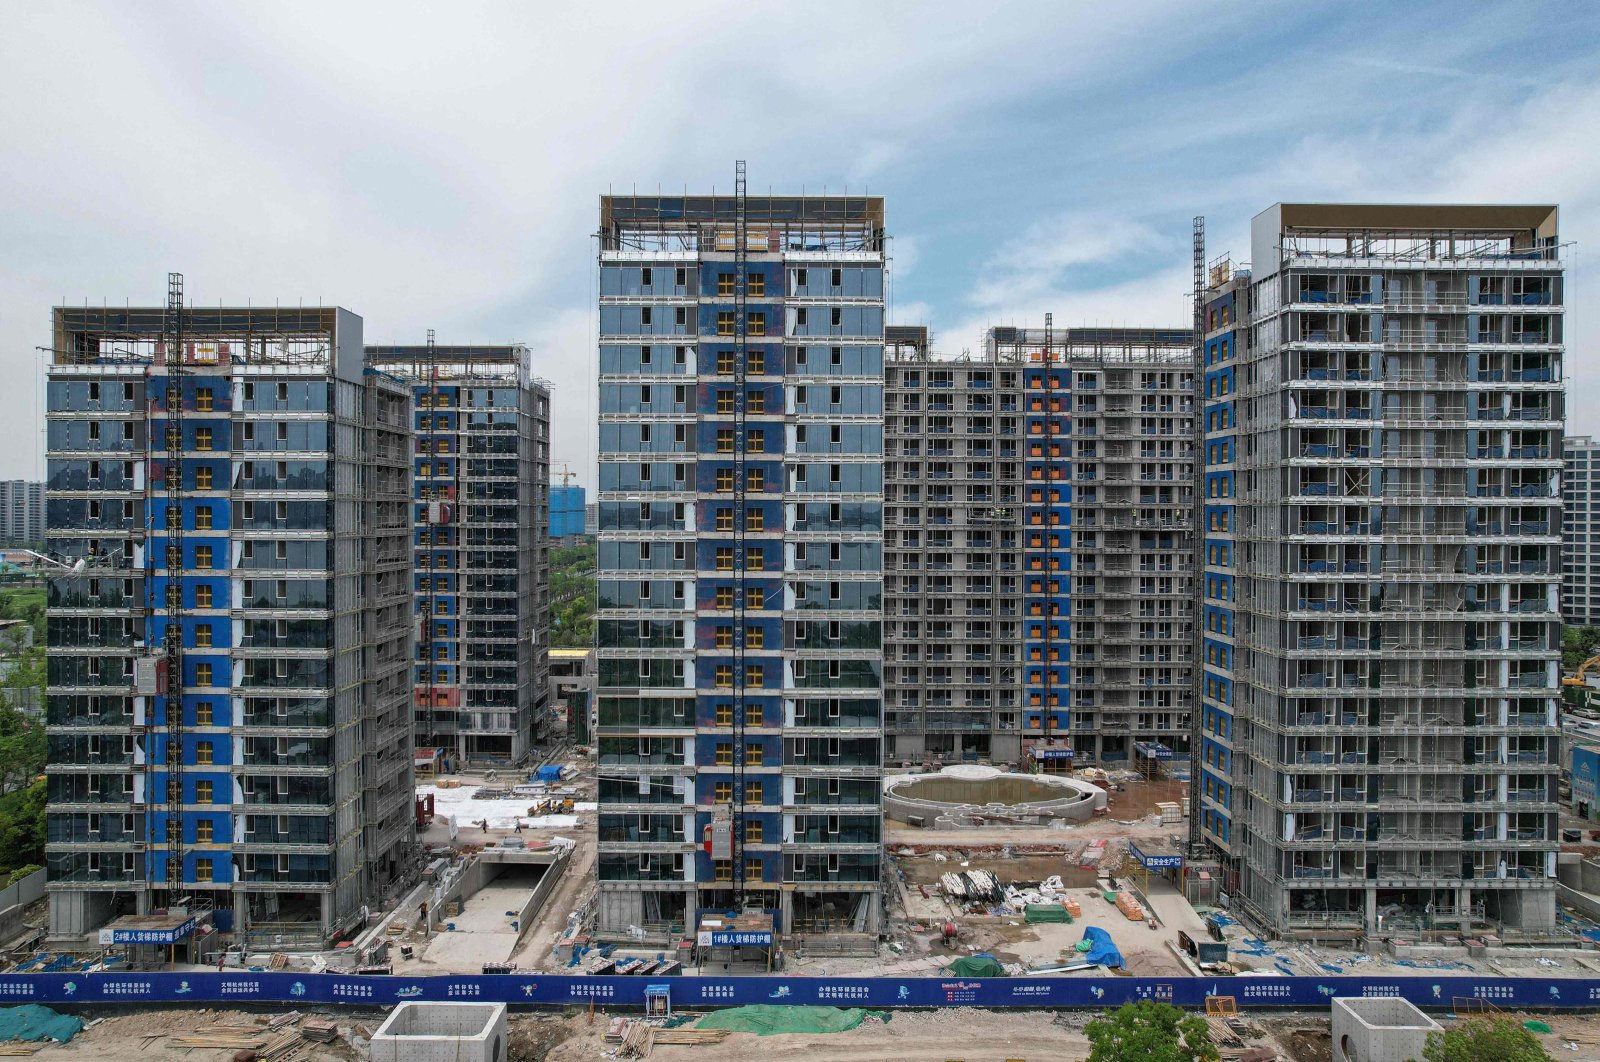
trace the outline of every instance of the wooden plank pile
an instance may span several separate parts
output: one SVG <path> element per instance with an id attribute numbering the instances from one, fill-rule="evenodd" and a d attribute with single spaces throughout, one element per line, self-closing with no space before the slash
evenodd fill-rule
<path id="1" fill-rule="evenodd" d="M 644 1020 L 614 1018 L 608 1025 L 604 1041 L 616 1045 L 614 1057 L 622 1059 L 648 1058 L 655 1045 L 694 1046 L 720 1044 L 730 1032 L 722 1029 L 696 1029 L 688 1027 L 662 1028 Z"/>
<path id="2" fill-rule="evenodd" d="M 729 1034 L 729 1030 L 721 1029 L 698 1029 L 684 1027 L 672 1029 L 655 1029 L 652 1043 L 660 1045 L 708 1045 L 721 1043 Z"/>
<path id="3" fill-rule="evenodd" d="M 308 1019 L 300 1025 L 300 1036 L 307 1040 L 324 1043 L 331 1043 L 338 1037 L 337 1026 L 331 1021 L 312 1020 Z"/>

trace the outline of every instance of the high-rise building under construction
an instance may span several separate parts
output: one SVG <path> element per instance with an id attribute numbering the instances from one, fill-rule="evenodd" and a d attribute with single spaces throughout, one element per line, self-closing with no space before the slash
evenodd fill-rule
<path id="1" fill-rule="evenodd" d="M 894 762 L 1021 761 L 1031 769 L 1062 772 L 1087 763 L 1134 767 L 1155 776 L 1188 754 L 1191 692 L 1192 333 L 1184 328 L 991 328 L 981 357 L 948 358 L 929 353 L 925 330 L 891 328 L 886 375 L 885 591 L 886 758 Z"/>
<path id="2" fill-rule="evenodd" d="M 360 317 L 341 309 L 190 308 L 174 274 L 166 308 L 56 308 L 48 380 L 48 542 L 56 563 L 48 590 L 48 869 L 51 934 L 69 941 L 109 925 L 110 939 L 188 944 L 199 924 L 233 932 L 246 950 L 321 945 L 357 924 L 407 880 L 414 830 L 410 713 L 409 393 L 399 381 L 366 370 Z M 117 919 L 159 911 L 186 912 L 159 928 L 119 929 Z"/>
<path id="3" fill-rule="evenodd" d="M 1236 906 L 1260 926 L 1287 936 L 1402 933 L 1443 926 L 1538 933 L 1555 926 L 1564 282 L 1554 207 L 1278 204 L 1251 223 L 1251 272 L 1215 269 L 1200 300 L 1203 317 L 1203 681 L 1198 805 L 1203 836 L 1226 856 L 1225 885 Z"/>
<path id="4" fill-rule="evenodd" d="M 698 912 L 753 909 L 775 918 L 777 933 L 877 933 L 881 918 L 881 483 L 885 234 L 882 198 L 860 196 L 745 196 L 742 168 L 734 195 L 603 196 L 600 221 L 598 738 L 600 782 L 598 918 L 603 933 L 695 920 Z"/>
<path id="5" fill-rule="evenodd" d="M 414 600 L 418 624 L 412 677 L 417 748 L 437 749 L 450 766 L 503 767 L 524 762 L 532 751 L 552 740 L 552 717 L 548 701 L 549 593 L 548 529 L 550 392 L 547 383 L 532 376 L 529 349 L 521 345 L 429 345 L 421 346 L 370 346 L 366 352 L 373 365 L 406 381 L 412 399 Z"/>

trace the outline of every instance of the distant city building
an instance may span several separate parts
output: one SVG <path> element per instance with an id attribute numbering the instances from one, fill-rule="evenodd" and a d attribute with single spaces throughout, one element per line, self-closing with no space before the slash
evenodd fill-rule
<path id="1" fill-rule="evenodd" d="M 452 765 L 503 766 L 521 762 L 552 738 L 548 693 L 549 570 L 548 545 L 550 393 L 547 383 L 531 376 L 529 349 L 521 345 L 368 346 L 373 365 L 406 381 L 412 397 L 414 602 L 419 623 L 413 670 L 416 746 L 441 749 Z"/>
<path id="2" fill-rule="evenodd" d="M 1535 937 L 1555 931 L 1562 492 L 1564 281 L 1555 207 L 1277 204 L 1252 220 L 1250 274 L 1217 270 L 1203 299 L 1203 666 L 1199 808 L 1203 834 L 1224 856 L 1224 883 L 1235 912 L 1279 936 L 1328 939 L 1335 933 L 1394 936 L 1422 929 L 1502 927 Z"/>
<path id="3" fill-rule="evenodd" d="M 36 546 L 45 540 L 45 521 L 44 482 L 25 480 L 0 480 L 0 544 Z"/>
<path id="4" fill-rule="evenodd" d="M 559 539 L 582 536 L 586 533 L 587 508 L 585 487 L 578 485 L 568 485 L 551 487 L 550 519 L 549 534 L 552 539 Z"/>
<path id="5" fill-rule="evenodd" d="M 595 502 L 587 502 L 584 508 L 584 534 L 595 537 L 599 531 L 599 505 Z"/>
<path id="6" fill-rule="evenodd" d="M 1600 625 L 1600 443 L 1588 436 L 1566 437 L 1563 448 L 1564 471 L 1562 527 L 1563 546 L 1562 565 L 1562 617 L 1570 625 Z"/>

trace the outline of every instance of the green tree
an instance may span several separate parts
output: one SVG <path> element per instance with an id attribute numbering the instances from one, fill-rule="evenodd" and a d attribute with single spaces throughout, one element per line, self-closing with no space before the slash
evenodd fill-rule
<path id="1" fill-rule="evenodd" d="M 550 594 L 551 610 L 550 643 L 553 647 L 572 648 L 586 648 L 593 644 L 598 548 L 594 539 L 584 539 L 574 546 L 551 550 L 550 555 Z"/>
<path id="2" fill-rule="evenodd" d="M 23 867 L 43 863 L 46 832 L 45 816 L 46 798 L 46 781 L 40 780 L 0 797 L 0 874 L 9 874 Z"/>
<path id="3" fill-rule="evenodd" d="M 44 726 L 12 707 L 4 698 L 0 696 L 0 795 L 10 794 L 30 786 L 44 769 L 47 756 L 47 740 Z"/>
<path id="4" fill-rule="evenodd" d="M 1552 1059 L 1533 1034 L 1511 1018 L 1493 1019 L 1478 1019 L 1466 1021 L 1445 1032 L 1430 1034 L 1423 1054 L 1425 1062 L 1546 1062 Z"/>
<path id="5" fill-rule="evenodd" d="M 1600 628 L 1591 626 L 1577 627 L 1563 627 L 1562 640 L 1562 668 L 1568 674 L 1574 674 L 1584 660 L 1600 651 Z"/>
<path id="6" fill-rule="evenodd" d="M 1220 1056 L 1210 1037 L 1207 1025 L 1203 1018 L 1187 1014 L 1178 1008 L 1149 1000 L 1124 1005 L 1116 1011 L 1087 1025 L 1085 1032 L 1092 1046 L 1088 1062 L 1216 1062 Z"/>

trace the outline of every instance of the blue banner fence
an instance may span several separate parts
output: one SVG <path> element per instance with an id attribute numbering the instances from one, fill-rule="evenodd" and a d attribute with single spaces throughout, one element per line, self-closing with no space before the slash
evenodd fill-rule
<path id="1" fill-rule="evenodd" d="M 383 976 L 277 973 L 104 973 L 82 974 L 0 974 L 0 1006 L 11 1004 L 338 1004 L 386 1008 L 404 1000 L 500 1002 L 525 1006 L 569 1006 L 642 1007 L 646 985 L 667 984 L 674 1006 L 701 1008 L 769 1004 L 902 1008 L 969 1006 L 1103 1009 L 1146 998 L 1198 1009 L 1209 995 L 1234 996 L 1241 1007 L 1320 1008 L 1337 996 L 1399 996 L 1425 1009 L 1450 1010 L 1461 997 L 1481 999 L 1505 1009 L 1600 1009 L 1600 979 L 1452 977 L 1331 977 L 1139 978 L 1135 977 L 977 978 L 638 977 L 519 974 L 495 975 Z"/>

